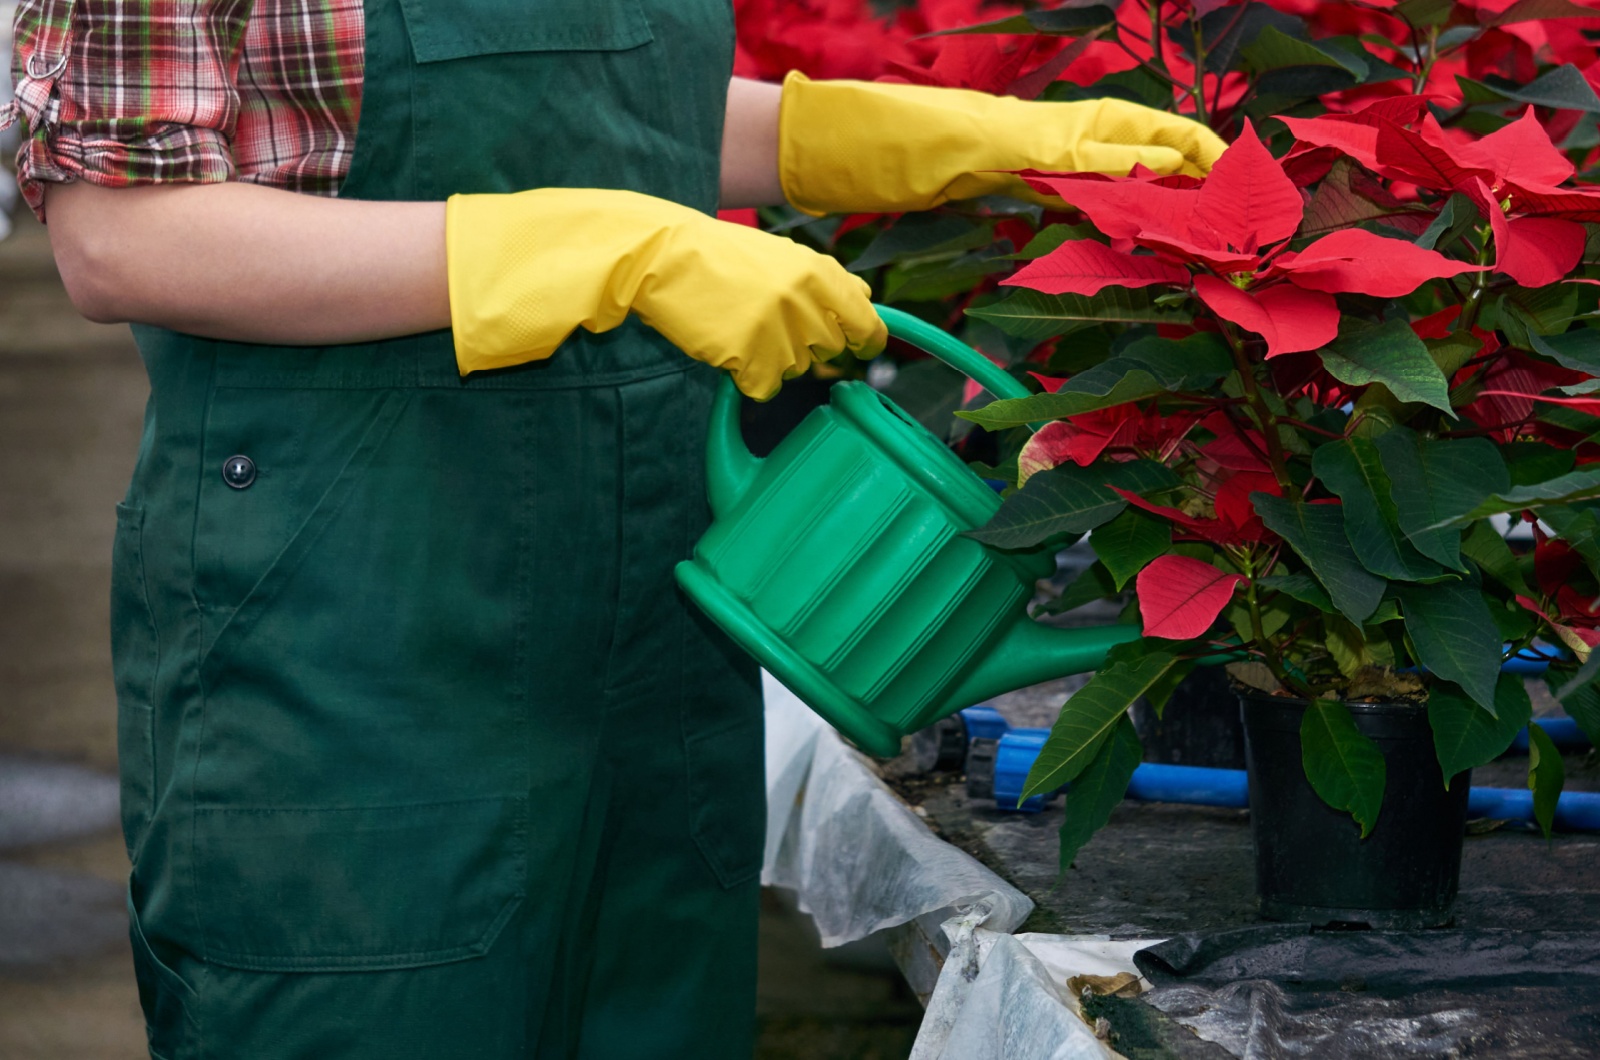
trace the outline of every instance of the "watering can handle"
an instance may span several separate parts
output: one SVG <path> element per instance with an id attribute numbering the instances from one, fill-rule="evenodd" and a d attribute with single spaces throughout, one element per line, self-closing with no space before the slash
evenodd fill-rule
<path id="1" fill-rule="evenodd" d="M 732 509 L 759 472 L 762 461 L 745 446 L 739 424 L 740 393 L 729 375 L 722 380 L 711 411 L 707 468 L 707 491 L 713 513 L 719 517 Z M 974 380 L 998 398 L 1026 398 L 1032 392 L 982 354 L 941 329 L 903 311 L 880 305 L 874 307 L 887 327 L 889 335 L 911 344 Z"/>

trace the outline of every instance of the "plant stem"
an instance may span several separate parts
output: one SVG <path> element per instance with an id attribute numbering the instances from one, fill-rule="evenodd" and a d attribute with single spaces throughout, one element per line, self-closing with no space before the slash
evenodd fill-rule
<path id="1" fill-rule="evenodd" d="M 1158 68 L 1132 50 L 1119 36 L 1114 42 L 1145 71 L 1158 78 L 1187 97 L 1191 95 L 1193 90 L 1179 82 L 1163 69 Z"/>
<path id="2" fill-rule="evenodd" d="M 1292 677 L 1282 663 L 1280 653 L 1270 644 L 1265 632 L 1255 578 L 1255 567 L 1248 553 L 1239 560 L 1246 576 L 1246 599 L 1250 617 L 1252 639 L 1262 652 L 1264 662 L 1283 687 L 1304 690 L 1303 683 Z"/>
<path id="3" fill-rule="evenodd" d="M 1256 417 L 1268 450 L 1267 455 L 1275 477 L 1284 494 L 1288 495 L 1294 489 L 1278 432 L 1278 422 L 1265 401 L 1251 365 L 1233 331 L 1230 327 L 1224 330 L 1247 399 Z"/>
<path id="4" fill-rule="evenodd" d="M 1147 5 L 1151 23 L 1151 46 L 1155 64 L 1164 73 L 1168 72 L 1164 56 L 1164 26 L 1160 14 L 1161 0 L 1154 0 Z"/>
<path id="5" fill-rule="evenodd" d="M 1480 271 L 1474 275 L 1473 285 L 1461 315 L 1461 330 L 1469 334 L 1481 313 L 1484 292 L 1488 285 L 1488 271 Z M 1486 266 L 1488 262 L 1491 233 L 1487 225 L 1479 231 L 1483 244 L 1477 250 L 1475 265 Z M 1491 204 L 1494 208 L 1498 208 L 1495 204 Z"/>
<path id="6" fill-rule="evenodd" d="M 1339 439 L 1345 437 L 1342 434 L 1322 428 L 1313 425 L 1297 419 L 1286 417 L 1282 417 L 1277 422 L 1304 430 L 1332 439 Z"/>
<path id="7" fill-rule="evenodd" d="M 1204 89 L 1204 67 L 1207 53 L 1199 20 L 1191 18 L 1190 22 L 1194 45 L 1194 83 L 1192 94 L 1196 108 L 1196 119 L 1203 125 L 1209 124 Z"/>

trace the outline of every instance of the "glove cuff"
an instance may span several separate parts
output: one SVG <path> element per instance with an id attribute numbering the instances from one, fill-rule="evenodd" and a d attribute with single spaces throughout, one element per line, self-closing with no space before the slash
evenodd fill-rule
<path id="1" fill-rule="evenodd" d="M 1016 182 L 1003 174 L 984 171 L 1011 168 L 1009 158 L 998 158 L 990 124 L 1014 101 L 965 90 L 842 80 L 813 82 L 797 71 L 785 78 L 779 113 L 779 176 L 787 200 L 799 210 L 817 216 L 831 212 L 898 212 L 928 209 L 948 201 L 990 193 Z"/>

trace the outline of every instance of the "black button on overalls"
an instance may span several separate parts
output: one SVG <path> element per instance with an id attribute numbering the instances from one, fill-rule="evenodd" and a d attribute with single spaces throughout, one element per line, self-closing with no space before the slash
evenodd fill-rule
<path id="1" fill-rule="evenodd" d="M 225 461 L 222 470 L 222 476 L 227 485 L 235 489 L 245 489 L 253 483 L 257 476 L 256 466 L 250 457 L 236 454 Z"/>

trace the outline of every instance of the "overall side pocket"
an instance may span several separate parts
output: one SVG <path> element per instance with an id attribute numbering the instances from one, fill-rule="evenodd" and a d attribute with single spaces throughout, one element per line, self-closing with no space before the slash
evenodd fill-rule
<path id="1" fill-rule="evenodd" d="M 117 505 L 112 564 L 110 627 L 114 679 L 118 710 L 118 756 L 121 781 L 121 811 L 124 836 L 130 858 L 134 858 L 150 818 L 155 792 L 155 773 L 152 694 L 160 658 L 159 636 L 148 599 L 142 551 L 143 509 L 121 504 Z"/>

